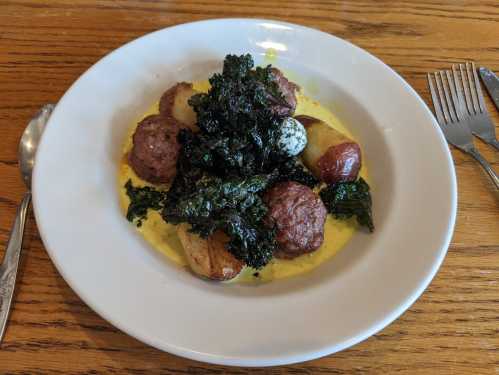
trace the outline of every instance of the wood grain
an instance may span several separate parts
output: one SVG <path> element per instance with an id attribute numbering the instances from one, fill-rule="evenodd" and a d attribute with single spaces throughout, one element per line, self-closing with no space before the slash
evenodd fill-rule
<path id="1" fill-rule="evenodd" d="M 22 270 L 10 324 L 0 354 L 0 374 L 314 374 L 392 373 L 403 374 L 499 374 L 499 200 L 485 175 L 475 162 L 458 151 L 452 150 L 459 182 L 459 207 L 456 228 L 448 255 L 439 273 L 423 296 L 393 324 L 364 342 L 335 355 L 301 364 L 265 369 L 249 369 L 207 365 L 176 357 L 148 347 L 114 328 L 90 310 L 64 282 L 49 259 L 40 240 L 33 217 L 29 219 Z M 430 103 L 424 73 L 446 67 L 451 63 L 472 59 L 499 72 L 499 3 L 495 1 L 305 1 L 301 0 L 241 1 L 205 0 L 165 1 L 1 0 L 0 5 L 0 230 L 1 253 L 7 240 L 17 204 L 24 191 L 16 163 L 17 143 L 25 125 L 42 104 L 57 101 L 74 80 L 101 57 L 126 42 L 153 30 L 184 22 L 217 17 L 261 17 L 284 20 L 314 27 L 346 39 L 373 53 L 395 69 Z M 481 150 L 499 171 L 499 154 L 478 141 Z M 499 124 L 498 112 L 490 106 L 495 123 Z"/>

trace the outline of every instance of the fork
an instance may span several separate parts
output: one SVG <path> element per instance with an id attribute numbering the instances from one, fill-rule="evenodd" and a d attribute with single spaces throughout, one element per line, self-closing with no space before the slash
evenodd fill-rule
<path id="1" fill-rule="evenodd" d="M 484 98 L 474 62 L 458 65 L 464 90 L 465 104 L 465 112 L 470 116 L 468 125 L 472 133 L 477 136 L 485 142 L 493 146 L 499 150 L 499 142 L 496 137 L 495 129 L 485 105 Z M 452 65 L 453 72 L 457 71 L 456 65 Z"/>
<path id="2" fill-rule="evenodd" d="M 449 70 L 436 72 L 432 76 L 429 72 L 427 77 L 431 95 L 438 123 L 448 142 L 477 160 L 486 171 L 499 191 L 499 179 L 490 165 L 483 157 L 474 146 L 472 134 L 469 127 L 471 117 L 467 111 L 466 105 L 458 75 L 457 70 L 453 68 L 453 75 Z M 434 78 L 435 84 L 433 83 Z"/>

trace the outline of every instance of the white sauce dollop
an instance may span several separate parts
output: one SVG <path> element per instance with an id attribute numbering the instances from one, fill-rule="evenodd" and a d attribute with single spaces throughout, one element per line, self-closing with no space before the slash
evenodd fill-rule
<path id="1" fill-rule="evenodd" d="M 301 153 L 305 147 L 307 143 L 307 135 L 306 131 L 304 127 L 300 122 L 290 116 L 284 119 L 280 129 L 280 133 L 277 141 L 277 145 L 281 153 L 288 156 L 295 156 Z"/>

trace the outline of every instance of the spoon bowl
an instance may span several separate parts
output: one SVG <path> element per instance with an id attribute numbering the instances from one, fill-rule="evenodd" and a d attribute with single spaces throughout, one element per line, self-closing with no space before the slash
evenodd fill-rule
<path id="1" fill-rule="evenodd" d="M 31 178 L 35 160 L 36 152 L 39 143 L 46 123 L 47 123 L 49 117 L 54 108 L 54 104 L 46 104 L 30 122 L 24 131 L 19 144 L 18 153 L 19 166 L 23 180 L 28 189 L 31 190 Z"/>

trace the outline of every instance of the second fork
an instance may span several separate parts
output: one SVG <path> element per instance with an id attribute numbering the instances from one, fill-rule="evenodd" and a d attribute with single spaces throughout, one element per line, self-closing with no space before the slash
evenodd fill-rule
<path id="1" fill-rule="evenodd" d="M 495 128 L 486 107 L 484 97 L 474 62 L 466 62 L 465 64 L 453 65 L 452 68 L 455 77 L 457 77 L 457 69 L 459 69 L 464 96 L 464 110 L 469 116 L 469 120 L 468 125 L 472 133 L 487 143 L 499 150 L 499 142 L 496 137 Z"/>
<path id="2" fill-rule="evenodd" d="M 473 139 L 469 126 L 469 121 L 470 117 L 465 108 L 465 100 L 456 69 L 454 69 L 452 75 L 450 71 L 442 71 L 427 75 L 428 81 L 438 123 L 448 142 L 456 147 L 469 154 L 477 160 L 487 172 L 497 189 L 499 189 L 499 178 L 490 165 L 482 156 L 474 146 Z"/>

